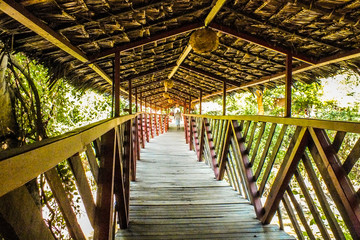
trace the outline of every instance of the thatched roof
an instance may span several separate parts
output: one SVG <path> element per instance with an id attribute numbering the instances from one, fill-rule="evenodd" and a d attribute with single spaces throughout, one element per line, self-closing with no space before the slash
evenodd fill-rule
<path id="1" fill-rule="evenodd" d="M 192 31 L 204 25 L 204 20 L 216 1 L 204 0 L 193 1 L 185 0 L 165 0 L 161 1 L 139 0 L 130 1 L 108 0 L 6 0 L 0 2 L 0 8 L 8 14 L 2 13 L 0 19 L 0 40 L 17 51 L 21 51 L 45 64 L 56 77 L 64 77 L 73 85 L 83 88 L 91 88 L 111 93 L 112 88 L 109 80 L 113 78 L 114 66 L 114 51 L 120 51 L 120 63 L 121 88 L 128 89 L 128 79 L 132 79 L 132 86 L 150 102 L 156 102 L 160 106 L 167 105 L 161 94 L 164 90 L 162 80 L 166 79 L 187 45 Z M 205 95 L 221 91 L 225 79 L 229 88 L 244 91 L 254 88 L 274 87 L 284 82 L 284 75 L 286 54 L 293 54 L 294 80 L 310 83 L 320 77 L 329 76 L 345 66 L 357 71 L 360 67 L 360 0 L 299 0 L 295 1 L 275 0 L 228 0 L 218 13 L 210 25 L 219 35 L 219 47 L 211 53 L 203 54 L 191 52 L 174 75 L 175 86 L 169 91 L 173 98 L 180 100 L 198 98 L 201 89 Z M 76 58 L 26 27 L 18 21 L 9 16 L 8 6 L 22 13 L 31 20 L 40 20 L 40 29 L 45 24 L 47 30 L 63 37 L 61 41 L 65 41 L 80 52 L 80 57 Z M 329 61 L 338 57 L 345 57 L 338 61 Z M 110 79 L 103 79 L 105 73 Z M 103 71 L 103 75 L 99 74 L 99 69 Z"/>

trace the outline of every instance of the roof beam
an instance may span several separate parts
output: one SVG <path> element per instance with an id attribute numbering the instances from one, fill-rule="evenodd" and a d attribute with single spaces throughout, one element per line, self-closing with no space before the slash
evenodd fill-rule
<path id="1" fill-rule="evenodd" d="M 186 82 L 181 80 L 176 77 L 177 78 L 173 78 L 173 81 L 176 82 L 177 82 L 183 85 L 194 89 L 198 91 L 208 92 L 200 88 L 194 86 Z"/>
<path id="2" fill-rule="evenodd" d="M 337 54 L 327 57 L 324 58 L 318 61 L 316 64 L 312 65 L 304 64 L 296 68 L 293 68 L 292 74 L 294 75 L 297 74 L 317 68 L 331 64 L 337 63 L 342 61 L 351 60 L 351 59 L 360 57 L 360 49 L 354 49 L 354 50 L 343 53 Z M 270 76 L 266 76 L 256 80 L 239 85 L 241 86 L 229 88 L 228 87 L 227 92 L 235 91 L 251 87 L 273 81 L 278 79 L 285 78 L 286 74 L 286 70 L 282 72 Z M 222 91 L 217 91 L 215 92 L 207 95 L 202 98 L 204 99 L 218 95 L 222 94 Z M 196 102 L 200 100 L 196 99 L 191 102 Z"/>
<path id="3" fill-rule="evenodd" d="M 155 88 L 148 89 L 138 92 L 138 94 L 142 94 L 150 91 L 157 90 L 165 87 L 161 86 L 157 86 L 159 87 L 153 87 Z"/>
<path id="4" fill-rule="evenodd" d="M 155 84 L 165 80 L 167 78 L 162 78 L 154 81 L 141 84 L 135 86 L 134 88 L 139 88 L 149 86 L 153 84 Z"/>
<path id="5" fill-rule="evenodd" d="M 263 47 L 286 55 L 288 54 L 292 54 L 294 58 L 295 58 L 301 61 L 311 64 L 315 64 L 315 61 L 306 56 L 300 54 L 294 53 L 290 50 L 285 48 L 268 43 L 268 42 L 253 35 L 241 32 L 239 32 L 229 27 L 228 27 L 214 23 L 210 23 L 210 27 L 216 30 L 225 34 L 231 35 L 231 36 L 242 39 L 249 42 L 256 44 Z"/>
<path id="6" fill-rule="evenodd" d="M 341 21 L 352 25 L 356 25 L 358 22 L 358 20 L 351 19 L 347 14 L 341 14 L 337 12 L 332 9 L 324 8 L 320 6 L 317 5 L 315 1 L 310 4 L 300 0 L 297 0 L 296 3 L 292 3 L 290 2 L 287 4 L 294 4 L 300 8 L 315 12 L 321 14 L 322 14 L 326 17 L 327 14 L 328 16 L 328 17 L 333 19 L 337 21 Z M 343 5 L 342 8 L 344 7 Z"/>
<path id="7" fill-rule="evenodd" d="M 138 74 L 130 76 L 124 78 L 122 82 L 123 82 L 134 79 L 146 76 L 147 75 L 153 74 L 158 72 L 163 71 L 170 68 L 174 66 L 176 64 L 169 64 L 171 65 L 167 65 L 163 67 L 151 69 L 147 71 L 143 72 L 141 72 Z M 140 87 L 138 86 L 140 85 L 136 86 L 136 87 Z"/>
<path id="8" fill-rule="evenodd" d="M 235 81 L 231 80 L 218 76 L 215 75 L 207 72 L 203 70 L 189 66 L 189 65 L 184 64 L 180 67 L 185 70 L 193 72 L 197 74 L 199 74 L 212 79 L 219 82 L 223 82 L 225 81 L 230 84 L 236 86 L 240 86 L 240 83 Z"/>
<path id="9" fill-rule="evenodd" d="M 89 60 L 85 54 L 79 49 L 71 44 L 68 40 L 58 33 L 28 11 L 21 5 L 12 0 L 0 0 L 0 10 L 8 15 L 17 21 L 37 34 L 69 54 L 80 61 L 88 64 Z M 110 84 L 112 84 L 112 79 L 96 64 L 92 63 L 87 65 L 96 72 L 100 76 L 106 81 Z M 121 91 L 126 92 L 124 89 L 120 88 Z"/>
<path id="10" fill-rule="evenodd" d="M 192 97 L 192 98 L 196 98 L 198 96 L 195 96 L 190 93 L 186 92 L 174 87 L 170 88 L 172 89 L 168 89 L 168 93 L 169 91 L 171 94 L 172 91 L 176 91 L 181 93 L 184 94 L 185 94 Z M 172 93 L 176 94 L 174 92 Z"/>
<path id="11" fill-rule="evenodd" d="M 203 25 L 199 23 L 193 23 L 195 24 L 190 24 L 182 27 L 176 28 L 172 30 L 163 32 L 152 36 L 148 38 L 132 42 L 118 46 L 108 50 L 102 51 L 102 52 L 91 57 L 90 58 L 91 61 L 94 61 L 100 58 L 108 56 L 115 53 L 116 52 L 121 52 L 130 50 L 151 43 L 164 39 L 176 36 L 199 28 Z"/>
<path id="12" fill-rule="evenodd" d="M 241 72 L 239 73 L 247 75 L 258 78 L 258 75 L 257 75 L 250 73 L 247 72 L 242 69 L 235 68 L 231 66 L 228 66 L 228 64 L 225 64 L 218 62 L 218 59 L 214 60 L 211 59 L 199 54 L 193 53 L 191 53 L 191 54 L 196 56 L 207 60 L 208 61 L 218 65 L 224 67 L 228 69 L 232 69 L 234 71 Z M 212 55 L 217 56 L 217 55 L 212 54 Z M 222 58 L 226 60 L 228 59 L 224 58 Z M 244 65 L 245 67 L 247 66 L 245 65 Z M 261 71 L 261 70 L 262 69 L 258 70 Z"/>
<path id="13" fill-rule="evenodd" d="M 256 16 L 252 16 L 243 12 L 235 11 L 236 10 L 230 8 L 226 8 L 227 10 L 232 12 L 237 15 L 251 20 L 256 22 L 258 24 L 266 25 L 274 29 L 290 35 L 296 36 L 296 37 L 308 40 L 318 44 L 323 45 L 340 50 L 342 49 L 341 47 L 328 43 L 318 40 L 308 36 L 306 36 L 298 32 L 290 32 L 286 29 L 280 26 L 270 23 L 269 21 L 263 20 L 258 19 Z"/>
<path id="14" fill-rule="evenodd" d="M 215 4 L 210 11 L 205 20 L 204 23 L 205 26 L 208 26 L 213 19 L 220 10 L 226 1 L 227 0 L 217 0 Z M 171 79 L 179 68 L 182 63 L 186 58 L 191 51 L 192 49 L 192 45 L 191 47 L 190 42 L 186 48 L 185 48 L 183 52 L 180 56 L 177 62 L 177 65 L 176 65 L 168 76 L 169 79 Z"/>

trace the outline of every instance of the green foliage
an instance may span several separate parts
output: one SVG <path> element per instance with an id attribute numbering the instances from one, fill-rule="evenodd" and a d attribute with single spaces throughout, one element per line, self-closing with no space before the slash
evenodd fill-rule
<path id="1" fill-rule="evenodd" d="M 48 70 L 44 67 L 36 62 L 30 60 L 20 53 L 15 55 L 9 55 L 11 59 L 8 64 L 7 79 L 10 90 L 13 94 L 14 98 L 14 111 L 18 128 L 17 138 L 19 141 L 19 145 L 23 145 L 61 134 L 84 125 L 110 117 L 111 111 L 111 97 L 105 94 L 101 94 L 91 91 L 84 92 L 79 91 L 62 80 L 58 80 L 50 89 Z M 64 219 L 43 174 L 38 179 L 40 199 L 40 203 L 43 209 L 43 215 L 48 225 L 54 236 L 59 239 L 70 239 Z M 80 213 L 80 199 L 72 173 L 66 160 L 56 167 L 68 197 L 75 212 L 79 217 Z"/>

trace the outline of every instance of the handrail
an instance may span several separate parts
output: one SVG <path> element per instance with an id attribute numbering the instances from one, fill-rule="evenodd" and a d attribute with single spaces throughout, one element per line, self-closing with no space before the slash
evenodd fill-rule
<path id="1" fill-rule="evenodd" d="M 167 115 L 160 114 L 138 113 L 133 115 L 129 115 L 103 120 L 69 132 L 57 137 L 47 139 L 19 148 L 1 152 L 0 161 L 0 212 L 3 220 L 14 229 L 8 233 L 10 238 L 53 239 L 52 235 L 42 219 L 41 213 L 26 189 L 23 185 L 31 180 L 37 178 L 40 174 L 44 174 L 67 225 L 70 234 L 73 239 L 85 239 L 84 235 L 74 213 L 57 171 L 55 167 L 66 159 L 71 170 L 91 224 L 94 228 L 94 239 L 110 239 L 114 233 L 113 225 L 116 221 L 114 212 L 117 213 L 119 223 L 121 228 L 126 228 L 129 220 L 130 181 L 136 180 L 136 160 L 140 159 L 140 147 L 145 148 L 145 140 L 149 141 L 149 135 L 154 138 L 154 132 L 158 135 L 168 130 L 169 120 Z M 97 200 L 93 199 L 81 158 L 81 153 L 85 153 L 91 171 L 97 186 Z M 33 227 L 34 231 L 27 231 L 21 223 Z M 114 196 L 116 200 L 116 208 L 114 208 Z"/>
<path id="2" fill-rule="evenodd" d="M 349 122 L 263 116 L 216 116 L 184 114 L 184 123 L 186 142 L 190 144 L 190 149 L 195 149 L 199 161 L 204 161 L 213 169 L 215 176 L 218 180 L 226 179 L 234 189 L 253 204 L 257 218 L 264 224 L 271 223 L 277 212 L 280 228 L 284 226 L 282 219 L 286 213 L 299 239 L 303 239 L 305 234 L 311 239 L 346 239 L 351 236 L 355 239 L 360 239 L 360 187 L 357 183 L 350 180 L 349 175 L 360 158 L 360 122 Z M 309 222 L 305 215 L 312 215 L 314 222 Z M 300 195 L 305 200 L 299 201 Z M 314 195 L 318 201 L 316 205 Z"/>
<path id="3" fill-rule="evenodd" d="M 206 115 L 184 114 L 185 116 L 192 117 L 198 117 L 210 119 L 225 120 L 252 121 L 261 122 L 265 122 L 281 124 L 294 125 L 304 127 L 322 128 L 323 129 L 348 132 L 360 133 L 360 122 L 350 121 L 343 121 L 323 120 L 307 118 L 288 118 L 271 116 L 257 115 L 230 115 L 222 116 Z"/>

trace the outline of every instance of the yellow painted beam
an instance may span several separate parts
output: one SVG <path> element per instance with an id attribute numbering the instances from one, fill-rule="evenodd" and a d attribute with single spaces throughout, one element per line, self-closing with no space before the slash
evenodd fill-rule
<path id="1" fill-rule="evenodd" d="M 218 0 L 207 16 L 204 23 L 206 27 L 207 26 L 208 26 L 212 20 L 213 20 L 224 4 L 225 4 L 226 0 Z"/>
<path id="2" fill-rule="evenodd" d="M 21 5 L 12 0 L 0 0 L 0 10 L 19 22 L 20 23 L 53 44 L 69 54 L 80 61 L 84 63 L 89 62 L 88 58 L 81 50 L 74 46 L 63 36 L 52 29 L 47 25 L 27 10 Z M 96 72 L 100 76 L 110 84 L 112 84 L 112 80 L 98 65 L 94 64 L 88 64 L 88 66 Z M 121 91 L 127 93 L 124 88 L 120 88 Z"/>

